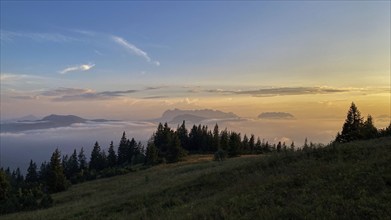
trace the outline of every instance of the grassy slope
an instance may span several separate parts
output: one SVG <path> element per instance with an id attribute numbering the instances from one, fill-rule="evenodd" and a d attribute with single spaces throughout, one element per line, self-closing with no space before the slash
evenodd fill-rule
<path id="1" fill-rule="evenodd" d="M 230 159 L 221 163 L 192 157 L 189 161 L 178 164 L 163 165 L 121 176 L 103 179 L 72 186 L 68 191 L 54 195 L 55 205 L 48 209 L 2 216 L 1 219 L 192 219 L 245 219 L 296 218 L 324 219 L 385 218 L 391 216 L 391 137 L 373 140 L 358 142 L 306 152 L 282 153 L 277 155 L 244 157 Z"/>

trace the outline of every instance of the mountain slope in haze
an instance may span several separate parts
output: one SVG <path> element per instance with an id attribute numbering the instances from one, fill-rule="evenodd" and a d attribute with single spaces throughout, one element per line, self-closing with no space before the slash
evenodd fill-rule
<path id="1" fill-rule="evenodd" d="M 53 114 L 48 116 L 47 116 L 39 120 L 25 121 L 19 121 L 15 122 L 3 123 L 1 125 L 1 132 L 18 132 L 30 130 L 45 129 L 62 127 L 66 127 L 76 123 L 85 123 L 89 121 L 96 122 L 105 122 L 110 120 L 100 119 L 96 119 L 90 120 L 86 119 L 73 115 L 57 115 Z"/>
<path id="2" fill-rule="evenodd" d="M 166 164 L 106 179 L 102 179 L 72 186 L 68 191 L 54 194 L 54 206 L 46 209 L 0 216 L 4 219 L 53 219 L 54 215 L 56 220 L 69 219 L 316 219 L 320 217 L 326 219 L 384 219 L 391 215 L 391 159 L 391 137 L 332 145 L 322 148 L 306 148 L 305 150 L 293 152 L 289 150 L 285 152 L 254 156 L 245 156 L 229 159 L 222 162 L 216 162 L 208 155 L 189 157 L 187 161 L 176 164 Z"/>

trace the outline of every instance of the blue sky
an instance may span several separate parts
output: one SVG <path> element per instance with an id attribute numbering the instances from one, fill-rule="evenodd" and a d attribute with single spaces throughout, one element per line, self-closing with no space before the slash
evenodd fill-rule
<path id="1" fill-rule="evenodd" d="M 276 111 L 298 111 L 295 104 L 300 103 L 308 106 L 305 111 L 321 108 L 319 103 L 333 103 L 338 111 L 345 111 L 350 102 L 356 100 L 380 115 L 389 114 L 387 110 L 379 111 L 389 107 L 390 65 L 390 1 L 318 1 L 200 2 L 138 2 L 116 1 L 51 2 L 47 1 L 29 2 L 1 1 L 1 40 L 2 118 L 21 116 L 27 114 L 68 113 L 129 118 L 123 110 L 109 109 L 101 107 L 107 105 L 131 109 L 134 113 L 133 118 L 155 116 L 167 108 L 211 108 L 234 112 L 240 115 L 253 116 L 265 110 L 268 105 L 276 105 Z M 92 112 L 90 106 L 103 112 Z M 279 88 L 272 92 L 264 88 Z M 77 104 L 68 103 L 75 100 Z"/>

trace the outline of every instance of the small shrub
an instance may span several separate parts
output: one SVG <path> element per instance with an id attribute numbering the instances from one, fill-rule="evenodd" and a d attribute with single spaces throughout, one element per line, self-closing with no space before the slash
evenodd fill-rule
<path id="1" fill-rule="evenodd" d="M 214 153 L 214 161 L 224 161 L 227 157 L 227 152 L 221 149 L 220 149 Z"/>

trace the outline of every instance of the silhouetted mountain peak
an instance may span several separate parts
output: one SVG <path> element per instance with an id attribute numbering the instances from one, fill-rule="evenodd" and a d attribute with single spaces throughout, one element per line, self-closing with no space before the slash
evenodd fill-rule
<path id="1" fill-rule="evenodd" d="M 183 116 L 190 117 L 190 116 L 194 119 L 200 120 L 207 119 L 227 119 L 238 118 L 240 117 L 235 114 L 230 112 L 228 113 L 217 110 L 208 109 L 194 110 L 183 110 L 175 108 L 176 109 L 170 110 L 166 110 L 163 114 L 161 118 L 167 121 L 171 121 L 175 119 L 179 119 L 178 116 Z"/>
<path id="2" fill-rule="evenodd" d="M 73 115 L 60 115 L 52 114 L 50 115 L 45 117 L 40 120 L 43 121 L 48 121 L 58 123 L 83 123 L 87 121 L 87 120 L 77 116 Z"/>

